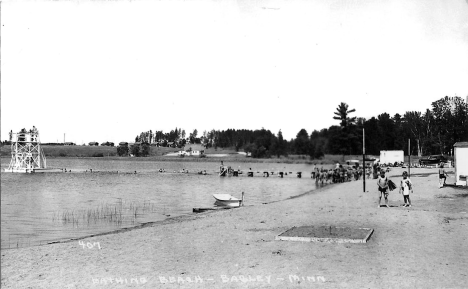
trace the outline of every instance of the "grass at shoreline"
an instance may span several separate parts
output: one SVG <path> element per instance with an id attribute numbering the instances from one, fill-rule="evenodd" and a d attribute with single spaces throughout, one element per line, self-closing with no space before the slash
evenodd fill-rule
<path id="1" fill-rule="evenodd" d="M 310 157 L 305 155 L 293 155 L 260 159 L 248 158 L 245 155 L 239 154 L 232 148 L 217 148 L 219 149 L 210 148 L 206 150 L 208 156 L 204 158 L 194 157 L 177 157 L 164 156 L 168 153 L 178 152 L 179 148 L 155 147 L 151 147 L 150 156 L 146 157 L 121 157 L 117 156 L 117 148 L 104 146 L 50 146 L 44 145 L 42 148 L 47 158 L 94 158 L 99 157 L 104 159 L 121 160 L 157 161 L 194 162 L 218 162 L 222 160 L 239 162 L 260 163 L 299 163 L 314 164 L 318 165 L 323 164 L 332 164 L 339 163 L 343 164 L 347 160 L 353 159 L 358 160 L 362 160 L 362 155 L 326 155 L 320 159 L 310 159 Z M 11 157 L 10 145 L 2 145 L 0 149 L 1 157 Z M 417 163 L 419 158 L 415 156 L 411 156 L 412 163 Z M 227 156 L 219 157 L 209 156 L 212 154 L 224 154 Z M 380 156 L 367 156 L 377 158 Z M 404 160 L 407 161 L 407 156 Z"/>
<path id="2" fill-rule="evenodd" d="M 42 145 L 42 148 L 46 157 L 117 157 L 117 147 L 101 146 L 64 146 Z M 163 156 L 168 153 L 172 153 L 180 151 L 180 148 L 161 147 L 157 147 L 151 146 L 150 151 L 149 157 Z M 210 148 L 205 151 L 209 154 L 237 154 L 236 150 L 230 149 L 218 149 Z M 7 157 L 11 156 L 11 149 L 10 145 L 2 145 L 0 149 L 0 153 L 2 157 Z"/>

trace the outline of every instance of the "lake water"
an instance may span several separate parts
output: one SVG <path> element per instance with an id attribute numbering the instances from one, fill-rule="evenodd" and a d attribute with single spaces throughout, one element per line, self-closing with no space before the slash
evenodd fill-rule
<path id="1" fill-rule="evenodd" d="M 9 159 L 1 158 L 1 248 L 12 248 L 37 245 L 47 242 L 74 238 L 160 220 L 184 214 L 191 214 L 194 207 L 212 207 L 214 203 L 213 193 L 228 193 L 240 199 L 241 192 L 245 192 L 245 206 L 256 205 L 284 199 L 315 189 L 315 182 L 309 177 L 313 166 L 304 164 L 238 163 L 224 163 L 236 169 L 240 168 L 244 173 L 238 177 L 218 177 L 219 162 L 186 162 L 150 161 L 138 158 L 119 160 L 101 159 L 47 159 L 48 167 L 72 169 L 71 173 L 18 174 L 2 172 L 8 165 Z M 265 178 L 258 172 L 279 170 L 294 173 L 281 178 L 275 175 Z M 251 167 L 256 177 L 248 178 L 245 173 Z M 196 171 L 206 170 L 209 175 L 197 175 Z M 303 172 L 303 178 L 296 178 L 297 171 Z M 188 174 L 173 172 L 188 169 Z M 165 173 L 158 173 L 159 168 L 165 168 Z M 91 167 L 93 173 L 88 172 Z"/>

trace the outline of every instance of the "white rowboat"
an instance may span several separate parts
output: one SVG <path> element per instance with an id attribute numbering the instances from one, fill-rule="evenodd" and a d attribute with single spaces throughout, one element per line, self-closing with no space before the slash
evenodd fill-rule
<path id="1" fill-rule="evenodd" d="M 242 206 L 243 204 L 244 198 L 244 194 L 242 191 L 242 198 L 240 199 L 236 198 L 229 194 L 213 194 L 213 196 L 215 199 L 215 205 L 219 206 L 238 207 Z"/>

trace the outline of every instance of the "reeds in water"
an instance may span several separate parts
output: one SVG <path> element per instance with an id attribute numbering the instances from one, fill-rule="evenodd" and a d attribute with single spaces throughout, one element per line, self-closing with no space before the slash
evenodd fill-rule
<path id="1" fill-rule="evenodd" d="M 67 210 L 60 212 L 54 212 L 52 219 L 55 222 L 60 222 L 63 224 L 71 224 L 75 227 L 100 223 L 105 222 L 117 225 L 121 225 L 124 223 L 129 223 L 134 224 L 137 220 L 138 216 L 147 213 L 154 212 L 155 208 L 154 203 L 145 200 L 142 204 L 136 202 L 124 203 L 120 198 L 119 202 L 113 204 L 103 203 L 94 208 L 79 210 Z"/>

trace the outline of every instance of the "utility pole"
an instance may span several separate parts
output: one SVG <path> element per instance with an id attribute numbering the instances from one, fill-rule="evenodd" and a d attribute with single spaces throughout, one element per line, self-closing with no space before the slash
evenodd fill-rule
<path id="1" fill-rule="evenodd" d="M 410 143 L 410 139 L 408 139 L 408 154 L 409 158 L 408 173 L 408 178 L 410 177 L 410 173 L 411 161 L 411 156 Z"/>
<path id="2" fill-rule="evenodd" d="M 421 157 L 421 152 L 420 148 L 419 139 L 417 139 L 417 147 L 418 157 Z"/>
<path id="3" fill-rule="evenodd" d="M 366 188 L 365 177 L 366 173 L 365 168 L 366 170 L 365 163 L 365 130 L 363 127 L 363 167 L 362 165 L 363 173 L 362 172 L 363 180 L 363 191 L 365 194 Z"/>

